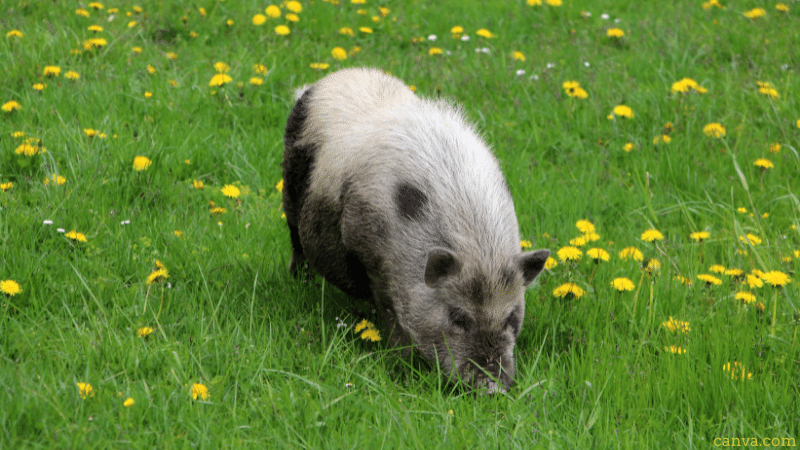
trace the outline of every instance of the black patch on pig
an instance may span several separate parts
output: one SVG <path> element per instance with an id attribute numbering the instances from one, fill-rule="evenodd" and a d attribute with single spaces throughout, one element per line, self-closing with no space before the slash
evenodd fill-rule
<path id="1" fill-rule="evenodd" d="M 373 294 L 367 269 L 358 252 L 346 248 L 342 239 L 341 228 L 342 208 L 326 199 L 309 197 L 302 209 L 299 228 L 299 234 L 302 245 L 310 265 L 329 282 L 351 297 L 359 299 L 373 299 Z"/>
<path id="2" fill-rule="evenodd" d="M 478 306 L 484 305 L 486 302 L 489 294 L 488 289 L 489 291 L 488 281 L 485 275 L 480 274 L 467 281 L 464 293 L 471 303 Z"/>
<path id="3" fill-rule="evenodd" d="M 305 256 L 299 235 L 298 227 L 300 220 L 300 215 L 305 199 L 316 157 L 317 145 L 296 145 L 300 138 L 308 116 L 308 106 L 313 88 L 309 88 L 296 103 L 288 118 L 284 138 L 285 147 L 283 163 L 283 176 L 284 180 L 283 199 L 283 205 L 287 220 L 293 251 L 290 271 L 295 274 L 298 266 L 305 260 Z"/>
<path id="4" fill-rule="evenodd" d="M 395 194 L 395 200 L 400 216 L 408 220 L 419 220 L 423 214 L 423 210 L 428 201 L 427 197 L 421 190 L 407 182 L 402 182 L 396 187 Z"/>

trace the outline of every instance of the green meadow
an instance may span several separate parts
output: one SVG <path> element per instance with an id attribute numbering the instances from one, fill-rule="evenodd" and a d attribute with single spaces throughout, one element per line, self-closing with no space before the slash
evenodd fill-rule
<path id="1" fill-rule="evenodd" d="M 578 0 L 527 1 L 309 0 L 276 3 L 228 0 L 111 2 L 9 0 L 0 10 L 0 449 L 205 448 L 636 448 L 797 447 L 800 440 L 800 65 L 800 3 L 739 0 L 661 2 Z M 526 315 L 516 349 L 517 375 L 507 395 L 482 396 L 443 378 L 437 366 L 388 346 L 372 306 L 353 302 L 318 276 L 305 281 L 289 276 L 290 240 L 281 207 L 283 136 L 295 89 L 344 67 L 375 66 L 399 78 L 420 95 L 458 101 L 497 156 L 514 199 L 524 249 L 550 248 L 553 258 L 526 295 Z"/>

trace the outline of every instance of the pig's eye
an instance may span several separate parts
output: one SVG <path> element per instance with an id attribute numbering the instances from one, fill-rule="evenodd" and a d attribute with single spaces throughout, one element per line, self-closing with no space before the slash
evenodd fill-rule
<path id="1" fill-rule="evenodd" d="M 520 320 L 518 315 L 516 311 L 513 311 L 506 320 L 504 327 L 512 330 L 514 334 L 518 334 L 520 327 Z"/>
<path id="2" fill-rule="evenodd" d="M 451 307 L 448 314 L 449 319 L 450 323 L 464 331 L 468 331 L 472 326 L 473 321 L 469 316 L 467 312 L 461 309 L 457 308 Z"/>

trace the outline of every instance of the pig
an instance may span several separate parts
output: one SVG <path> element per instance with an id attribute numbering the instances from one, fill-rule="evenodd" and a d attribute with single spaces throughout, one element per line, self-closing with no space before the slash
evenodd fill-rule
<path id="1" fill-rule="evenodd" d="M 285 130 L 283 206 L 293 249 L 289 269 L 296 277 L 300 268 L 308 266 L 353 299 L 369 299 L 381 313 L 390 345 L 416 348 L 449 378 L 490 393 L 505 392 L 511 385 L 515 371 L 514 347 L 525 317 L 525 290 L 543 269 L 550 250 L 521 252 L 519 230 L 512 197 L 495 157 L 457 106 L 449 101 L 419 98 L 403 82 L 374 68 L 352 68 L 333 72 L 312 85 L 298 88 Z"/>

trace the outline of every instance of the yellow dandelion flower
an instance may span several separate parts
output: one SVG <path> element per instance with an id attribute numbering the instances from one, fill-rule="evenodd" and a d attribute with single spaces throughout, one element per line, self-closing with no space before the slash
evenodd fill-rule
<path id="1" fill-rule="evenodd" d="M 580 220 L 576 222 L 576 226 L 580 232 L 585 234 L 590 233 L 596 232 L 594 224 L 588 220 L 582 219 Z"/>
<path id="2" fill-rule="evenodd" d="M 327 63 L 312 63 L 309 65 L 311 69 L 320 70 L 324 70 L 329 68 L 329 64 Z"/>
<path id="3" fill-rule="evenodd" d="M 788 13 L 789 11 L 789 6 L 784 3 L 779 3 L 775 5 L 776 10 L 783 13 Z"/>
<path id="4" fill-rule="evenodd" d="M 44 186 L 48 186 L 52 183 L 55 185 L 62 185 L 66 183 L 66 178 L 63 176 L 55 174 L 50 174 L 52 175 L 44 180 Z"/>
<path id="5" fill-rule="evenodd" d="M 33 89 L 38 91 L 42 91 L 47 85 L 43 83 L 36 83 L 32 85 Z"/>
<path id="6" fill-rule="evenodd" d="M 763 282 L 758 276 L 750 274 L 746 274 L 746 282 L 751 289 L 754 288 L 758 288 L 762 287 L 764 283 Z"/>
<path id="7" fill-rule="evenodd" d="M 298 15 L 291 13 L 287 13 L 286 16 L 285 15 L 287 21 L 295 23 L 300 21 L 298 20 L 300 20 Z"/>
<path id="8" fill-rule="evenodd" d="M 137 53 L 141 53 L 143 48 L 136 46 L 131 48 L 132 52 Z"/>
<path id="9" fill-rule="evenodd" d="M 675 276 L 674 279 L 678 280 L 683 284 L 691 287 L 693 284 L 692 280 L 688 278 L 678 275 L 679 276 Z"/>
<path id="10" fill-rule="evenodd" d="M 776 99 L 780 97 L 776 89 L 768 82 L 757 81 L 758 90 L 760 94 L 767 95 L 772 99 Z"/>
<path id="11" fill-rule="evenodd" d="M 230 70 L 230 66 L 226 63 L 220 61 L 215 63 L 213 67 L 219 73 L 226 73 Z"/>
<path id="12" fill-rule="evenodd" d="M 301 3 L 295 0 L 291 0 L 286 3 L 285 7 L 290 11 L 294 13 L 301 13 L 303 8 Z"/>
<path id="13" fill-rule="evenodd" d="M 768 148 L 769 152 L 773 153 L 777 153 L 779 152 L 781 148 L 781 144 L 779 143 L 770 143 Z"/>
<path id="14" fill-rule="evenodd" d="M 496 37 L 497 36 L 488 30 L 483 28 L 476 31 L 476 35 L 488 39 Z"/>
<path id="15" fill-rule="evenodd" d="M 84 17 L 88 17 L 90 16 L 89 12 L 83 9 L 76 9 L 75 12 L 78 15 Z"/>
<path id="16" fill-rule="evenodd" d="M 346 59 L 347 57 L 347 51 L 344 49 L 340 47 L 334 47 L 331 52 L 331 56 L 336 60 L 337 60 L 341 61 Z"/>
<path id="17" fill-rule="evenodd" d="M 610 256 L 608 252 L 600 248 L 593 248 L 586 252 L 587 256 L 596 261 L 596 262 L 601 260 L 604 261 L 610 261 Z"/>
<path id="18" fill-rule="evenodd" d="M 642 252 L 635 247 L 627 247 L 620 251 L 618 255 L 621 260 L 626 260 L 630 258 L 634 259 L 636 261 L 643 261 L 643 256 Z"/>
<path id="19" fill-rule="evenodd" d="M 274 28 L 275 33 L 282 36 L 286 36 L 286 35 L 290 34 L 290 30 L 288 26 L 284 25 L 279 25 Z"/>
<path id="20" fill-rule="evenodd" d="M 266 22 L 267 18 L 262 14 L 257 14 L 252 17 L 252 24 L 256 26 L 258 26 L 262 25 Z"/>
<path id="21" fill-rule="evenodd" d="M 528 248 L 532 248 L 532 242 L 528 240 L 521 240 L 520 243 L 520 247 L 523 249 Z"/>
<path id="22" fill-rule="evenodd" d="M 645 268 L 645 270 L 652 273 L 656 272 L 660 272 L 661 264 L 659 260 L 654 258 L 649 260 Z"/>
<path id="23" fill-rule="evenodd" d="M 708 269 L 712 272 L 721 274 L 725 272 L 726 268 L 724 266 L 717 264 L 713 265 Z"/>
<path id="24" fill-rule="evenodd" d="M 784 286 L 792 281 L 790 277 L 786 274 L 782 272 L 778 271 L 771 271 L 764 273 L 760 278 L 767 283 L 772 285 L 773 287 L 778 286 Z"/>
<path id="25" fill-rule="evenodd" d="M 256 73 L 260 75 L 265 75 L 268 73 L 268 69 L 265 65 L 261 64 L 254 64 L 253 68 Z"/>
<path id="26" fill-rule="evenodd" d="M 516 60 L 524 62 L 526 60 L 525 56 L 522 52 L 518 51 L 514 51 L 512 54 L 512 58 Z"/>
<path id="27" fill-rule="evenodd" d="M 164 268 L 159 268 L 150 274 L 147 279 L 147 284 L 150 285 L 157 282 L 162 281 L 169 277 L 168 269 Z"/>
<path id="28" fill-rule="evenodd" d="M 12 30 L 6 33 L 6 37 L 9 38 L 15 37 L 16 38 L 21 38 L 23 37 L 23 33 L 19 30 L 15 30 Z"/>
<path id="29" fill-rule="evenodd" d="M 587 243 L 596 241 L 600 239 L 600 235 L 594 232 L 587 232 L 589 233 L 585 233 L 582 237 Z"/>
<path id="30" fill-rule="evenodd" d="M 204 188 L 204 182 L 201 180 L 193 180 L 193 186 L 194 188 L 199 190 Z"/>
<path id="31" fill-rule="evenodd" d="M 4 191 L 2 192 L 6 192 L 9 190 L 13 187 L 13 182 L 7 182 L 5 183 L 0 183 L 0 190 Z"/>
<path id="32" fill-rule="evenodd" d="M 702 94 L 707 92 L 707 89 L 701 86 L 694 80 L 690 78 L 684 78 L 672 84 L 671 91 L 673 93 L 681 93 L 694 92 Z"/>
<path id="33" fill-rule="evenodd" d="M 538 6 L 542 5 L 542 1 L 540 0 L 526 0 L 526 4 L 529 6 Z"/>
<path id="34" fill-rule="evenodd" d="M 104 30 L 101 26 L 95 25 L 90 25 L 88 28 L 89 31 L 92 31 L 96 33 L 99 32 L 103 32 Z"/>
<path id="35" fill-rule="evenodd" d="M 723 372 L 730 372 L 731 378 L 733 380 L 740 379 L 743 381 L 746 379 L 750 381 L 753 377 L 752 373 L 746 371 L 744 367 L 740 362 L 734 361 L 732 365 L 730 362 L 723 364 L 722 368 Z"/>
<path id="36" fill-rule="evenodd" d="M 762 17 L 766 14 L 766 11 L 762 8 L 755 8 L 750 10 L 743 13 L 745 17 L 746 17 L 752 20 Z"/>
<path id="37" fill-rule="evenodd" d="M 671 345 L 669 346 L 665 346 L 664 349 L 666 351 L 675 354 L 682 354 L 686 353 L 686 349 L 683 348 L 679 346 Z"/>
<path id="38" fill-rule="evenodd" d="M 573 283 L 565 283 L 558 287 L 553 291 L 553 296 L 561 298 L 580 298 L 584 292 L 582 288 L 577 285 Z"/>
<path id="39" fill-rule="evenodd" d="M 750 305 L 756 301 L 756 297 L 752 293 L 741 291 L 742 292 L 737 292 L 735 295 L 735 299 L 740 300 L 746 305 Z"/>
<path id="40" fill-rule="evenodd" d="M 571 246 L 580 247 L 586 244 L 586 240 L 585 238 L 581 236 L 582 237 L 577 237 L 570 240 L 569 242 Z"/>
<path id="41" fill-rule="evenodd" d="M 649 242 L 653 242 L 659 240 L 663 240 L 664 236 L 658 230 L 654 229 L 649 229 L 642 233 L 641 238 L 644 241 Z"/>
<path id="42" fill-rule="evenodd" d="M 707 285 L 720 285 L 723 283 L 720 279 L 708 274 L 700 274 L 696 277 L 702 281 L 706 282 Z"/>
<path id="43" fill-rule="evenodd" d="M 78 80 L 80 77 L 79 73 L 78 73 L 74 71 L 69 71 L 65 73 L 65 78 L 69 79 L 70 80 Z"/>
<path id="44" fill-rule="evenodd" d="M 339 31 L 340 34 L 348 36 L 354 36 L 354 32 L 352 28 L 346 27 L 342 27 Z"/>
<path id="45" fill-rule="evenodd" d="M 65 233 L 64 236 L 69 239 L 79 242 L 87 242 L 87 238 L 86 238 L 85 234 L 74 231 L 76 230 L 72 230 L 70 231 Z"/>
<path id="46" fill-rule="evenodd" d="M 628 119 L 632 119 L 635 115 L 633 111 L 629 106 L 623 105 L 618 105 L 613 108 L 612 113 L 615 116 L 619 116 Z"/>
<path id="47" fill-rule="evenodd" d="M 199 396 L 202 401 L 209 399 L 209 394 L 208 389 L 205 385 L 197 383 L 193 383 L 191 390 L 192 399 L 196 401 Z"/>
<path id="48" fill-rule="evenodd" d="M 607 31 L 607 36 L 613 38 L 621 38 L 625 36 L 624 31 L 618 28 L 612 28 L 608 30 Z"/>
<path id="49" fill-rule="evenodd" d="M 629 142 L 623 146 L 623 150 L 626 152 L 631 152 L 634 148 L 634 144 Z"/>
<path id="50" fill-rule="evenodd" d="M 153 96 L 152 92 L 146 91 L 145 90 L 144 97 L 147 98 L 151 98 Z"/>
<path id="51" fill-rule="evenodd" d="M 672 332 L 678 331 L 684 333 L 688 333 L 691 329 L 689 321 L 682 321 L 674 319 L 670 315 L 667 321 L 662 322 L 662 326 Z"/>
<path id="52" fill-rule="evenodd" d="M 361 338 L 365 340 L 368 340 L 374 342 L 380 341 L 381 339 L 380 335 L 378 330 L 374 328 L 369 328 L 367 329 L 361 333 Z"/>
<path id="53" fill-rule="evenodd" d="M 225 185 L 221 190 L 221 191 L 226 197 L 235 198 L 239 197 L 241 193 L 238 187 L 237 187 L 233 185 Z"/>
<path id="54" fill-rule="evenodd" d="M 441 55 L 443 52 L 441 48 L 435 47 L 430 48 L 428 54 L 431 56 Z"/>
<path id="55" fill-rule="evenodd" d="M 690 234 L 690 238 L 696 241 L 702 241 L 709 238 L 711 234 L 707 231 L 701 231 L 699 232 L 695 232 Z"/>
<path id="56" fill-rule="evenodd" d="M 133 163 L 133 169 L 137 171 L 143 171 L 148 169 L 152 163 L 150 159 L 145 156 L 135 156 Z"/>
<path id="57" fill-rule="evenodd" d="M 548 257 L 545 263 L 544 268 L 548 270 L 552 270 L 553 268 L 557 267 L 558 264 L 555 258 L 552 257 Z"/>
<path id="58" fill-rule="evenodd" d="M 107 40 L 103 38 L 91 38 L 84 41 L 84 50 L 87 51 L 101 48 L 107 45 Z"/>
<path id="59" fill-rule="evenodd" d="M 760 238 L 752 234 L 749 233 L 745 236 L 739 236 L 740 241 L 741 241 L 746 244 L 749 243 L 753 245 L 760 245 L 762 241 Z"/>
<path id="60" fill-rule="evenodd" d="M 153 332 L 153 328 L 149 327 L 142 327 L 137 330 L 137 333 L 138 337 L 142 338 L 146 338 L 147 337 Z"/>
<path id="61" fill-rule="evenodd" d="M 13 296 L 22 292 L 20 285 L 16 281 L 12 280 L 2 280 L 0 283 L 0 292 L 10 296 Z"/>
<path id="62" fill-rule="evenodd" d="M 704 134 L 709 137 L 718 138 L 725 137 L 726 133 L 724 126 L 718 123 L 708 123 L 703 129 Z"/>
<path id="63" fill-rule="evenodd" d="M 570 261 L 576 261 L 581 259 L 582 253 L 578 248 L 571 246 L 565 246 L 557 251 L 558 258 L 563 262 Z"/>
<path id="64" fill-rule="evenodd" d="M 612 281 L 611 286 L 615 289 L 621 292 L 624 291 L 632 291 L 635 287 L 632 281 L 627 278 L 622 277 L 620 278 L 616 278 Z"/>
<path id="65" fill-rule="evenodd" d="M 767 169 L 772 168 L 774 167 L 773 163 L 768 159 L 764 158 L 760 158 L 753 162 L 754 165 L 764 168 L 762 169 Z"/>
<path id="66" fill-rule="evenodd" d="M 209 83 L 209 87 L 220 87 L 232 81 L 232 78 L 228 75 L 224 73 L 216 73 L 212 78 Z"/>
<path id="67" fill-rule="evenodd" d="M 81 399 L 85 399 L 89 397 L 94 396 L 94 392 L 93 388 L 90 383 L 77 382 L 76 384 L 79 390 L 79 394 Z"/>
<path id="68" fill-rule="evenodd" d="M 451 28 L 450 32 L 454 35 L 459 35 L 464 32 L 464 28 L 461 26 L 455 26 Z"/>
<path id="69" fill-rule="evenodd" d="M 263 78 L 253 77 L 251 79 L 250 77 L 249 83 L 252 85 L 262 85 L 263 83 Z"/>
<path id="70" fill-rule="evenodd" d="M 732 269 L 727 269 L 724 271 L 724 275 L 727 275 L 736 278 L 743 276 L 744 272 L 740 269 L 734 268 L 730 268 Z"/>
<path id="71" fill-rule="evenodd" d="M 359 31 L 363 32 L 361 33 L 369 34 L 373 33 L 373 29 L 369 27 L 361 26 L 363 27 L 359 27 Z"/>
<path id="72" fill-rule="evenodd" d="M 135 402 L 133 398 L 129 398 L 125 400 L 123 404 L 125 407 L 129 407 L 133 405 Z"/>
<path id="73" fill-rule="evenodd" d="M 27 156 L 33 156 L 40 153 L 43 153 L 38 146 L 27 143 L 21 143 L 15 150 L 15 154 Z"/>
<path id="74" fill-rule="evenodd" d="M 7 102 L 2 105 L 2 111 L 9 113 L 13 112 L 17 110 L 22 109 L 21 105 L 17 102 L 13 100 Z"/>

